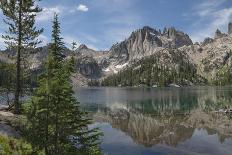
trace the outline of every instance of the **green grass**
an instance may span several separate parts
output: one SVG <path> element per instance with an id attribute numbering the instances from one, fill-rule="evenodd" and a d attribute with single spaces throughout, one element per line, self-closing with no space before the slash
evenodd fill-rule
<path id="1" fill-rule="evenodd" d="M 1 135 L 0 136 L 0 155 L 27 155 L 32 154 L 32 149 L 31 145 L 24 141 L 25 140 L 19 139 L 20 140 L 12 138 L 11 138 Z"/>

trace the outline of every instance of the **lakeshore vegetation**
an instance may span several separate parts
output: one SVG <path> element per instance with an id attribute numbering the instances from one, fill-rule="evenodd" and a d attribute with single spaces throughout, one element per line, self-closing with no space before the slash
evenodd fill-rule
<path id="1" fill-rule="evenodd" d="M 79 103 L 73 95 L 71 80 L 71 75 L 73 72 L 74 62 L 74 58 L 66 59 L 63 57 L 64 44 L 62 40 L 59 21 L 56 12 L 54 15 L 50 47 L 48 56 L 43 64 L 43 70 L 37 79 L 37 87 L 34 89 L 30 89 L 32 76 L 26 59 L 27 57 L 27 48 L 35 48 L 41 41 L 37 38 L 43 31 L 43 29 L 38 29 L 35 25 L 36 15 L 43 10 L 37 4 L 37 0 L 2 0 L 0 3 L 0 8 L 5 16 L 4 22 L 8 27 L 8 32 L 3 36 L 9 50 L 14 48 L 17 52 L 16 61 L 16 66 L 12 63 L 0 63 L 0 69 L 1 75 L 0 82 L 2 91 L 8 94 L 14 94 L 14 102 L 8 101 L 9 106 L 8 110 L 12 111 L 16 114 L 26 118 L 21 120 L 20 127 L 22 138 L 18 140 L 8 137 L 0 136 L 0 154 L 38 154 L 53 155 L 72 154 L 97 155 L 101 153 L 99 148 L 101 132 L 97 128 L 89 129 L 88 125 L 93 121 L 88 117 L 87 113 L 82 111 L 79 106 Z M 24 103 L 19 96 L 27 95 L 28 91 L 31 97 Z"/>

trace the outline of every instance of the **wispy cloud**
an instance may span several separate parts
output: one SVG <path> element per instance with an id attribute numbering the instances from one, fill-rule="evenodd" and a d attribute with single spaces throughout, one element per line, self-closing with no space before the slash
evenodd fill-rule
<path id="1" fill-rule="evenodd" d="M 197 17 L 198 18 L 192 25 L 193 27 L 197 27 L 194 29 L 199 29 L 194 31 L 191 34 L 192 39 L 195 41 L 202 41 L 204 38 L 209 37 L 213 37 L 216 30 L 217 29 L 219 29 L 223 31 L 227 31 L 227 27 L 228 23 L 232 20 L 232 7 L 224 8 L 220 8 L 221 5 L 228 1 L 229 0 L 204 0 L 203 2 L 195 7 L 192 15 Z"/>
<path id="2" fill-rule="evenodd" d="M 71 43 L 74 42 L 76 42 L 78 47 L 80 44 L 80 43 L 79 39 L 73 36 L 68 35 L 64 35 L 66 36 L 63 36 L 63 40 L 65 44 L 69 47 L 71 47 Z"/>
<path id="3" fill-rule="evenodd" d="M 79 7 L 78 5 L 76 9 L 79 11 L 87 12 L 89 9 L 86 5 L 80 4 Z"/>
<path id="4" fill-rule="evenodd" d="M 44 7 L 42 12 L 38 14 L 38 16 L 36 18 L 38 22 L 47 21 L 52 19 L 54 15 L 54 13 L 58 13 L 59 14 L 63 12 L 64 10 L 64 8 L 59 6 L 54 6 L 56 7 L 49 7 L 51 8 L 47 7 Z"/>
<path id="5" fill-rule="evenodd" d="M 195 15 L 199 17 L 199 21 L 204 21 L 204 18 L 207 18 L 212 15 L 216 12 L 220 10 L 219 7 L 228 0 L 202 0 L 202 3 L 200 3 L 193 8 L 193 13 L 194 11 L 193 15 Z"/>
<path id="6" fill-rule="evenodd" d="M 66 35 L 62 38 L 64 38 L 64 42 L 67 47 L 71 48 L 72 45 L 71 44 L 72 42 L 76 42 L 77 43 L 77 47 L 81 45 L 81 44 L 78 38 L 73 36 L 67 35 Z M 90 44 L 86 44 L 88 48 L 95 50 L 99 50 L 94 44 L 88 43 Z M 93 39 L 91 36 L 86 37 L 89 38 L 91 40 L 96 41 L 94 37 Z"/>
<path id="7" fill-rule="evenodd" d="M 38 22 L 44 22 L 48 21 L 52 19 L 54 15 L 54 13 L 60 14 L 60 15 L 64 16 L 74 13 L 78 11 L 87 12 L 89 10 L 88 7 L 82 4 L 81 4 L 77 6 L 62 6 L 46 7 L 42 7 L 43 11 L 38 14 L 36 18 Z"/>
<path id="8" fill-rule="evenodd" d="M 41 45 L 43 46 L 47 45 L 50 41 L 48 37 L 42 34 L 38 37 L 38 40 L 42 41 Z"/>
<path id="9" fill-rule="evenodd" d="M 136 9 L 136 2 L 139 0 L 92 0 L 91 2 L 91 6 L 92 6 L 96 9 L 101 10 L 105 15 L 104 19 L 101 22 L 101 24 L 104 29 L 102 30 L 102 34 L 98 36 L 99 41 L 97 42 L 99 43 L 93 43 L 98 47 L 102 45 L 102 49 L 104 50 L 107 48 L 103 44 L 107 43 L 109 49 L 111 45 L 117 42 L 118 42 L 122 41 L 128 37 L 134 29 L 139 27 L 143 21 L 140 14 L 139 13 Z"/>

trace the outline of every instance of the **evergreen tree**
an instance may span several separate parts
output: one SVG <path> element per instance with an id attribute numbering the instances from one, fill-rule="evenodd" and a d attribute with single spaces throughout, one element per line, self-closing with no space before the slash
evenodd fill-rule
<path id="1" fill-rule="evenodd" d="M 35 39 L 42 33 L 43 29 L 37 30 L 36 29 L 35 24 L 35 20 L 36 14 L 40 12 L 41 10 L 38 6 L 34 5 L 36 0 L 1 0 L 0 3 L 0 8 L 2 9 L 3 13 L 6 17 L 7 18 L 3 21 L 9 26 L 8 30 L 7 35 L 1 36 L 6 40 L 5 42 L 9 47 L 10 49 L 14 48 L 17 50 L 16 73 L 16 78 L 15 99 L 14 105 L 15 107 L 15 113 L 20 113 L 20 103 L 19 99 L 22 87 L 22 83 L 21 79 L 22 73 L 21 65 L 22 57 L 24 53 L 22 53 L 25 48 L 34 47 L 39 43 L 40 43 L 40 41 Z"/>
<path id="2" fill-rule="evenodd" d="M 85 113 L 80 110 L 79 103 L 75 99 L 70 77 L 73 72 L 73 61 L 65 60 L 62 57 L 63 42 L 60 36 L 60 28 L 57 15 L 55 15 L 53 24 L 52 45 L 50 48 L 48 58 L 45 63 L 45 71 L 41 77 L 39 82 L 39 86 L 36 91 L 30 102 L 30 106 L 28 115 L 29 127 L 29 138 L 35 150 L 44 150 L 46 155 L 50 155 L 55 154 L 55 155 L 72 154 L 99 154 L 98 146 L 100 133 L 97 129 L 88 130 L 88 125 L 92 122 L 88 118 Z"/>
<path id="3" fill-rule="evenodd" d="M 0 76 L 1 74 L 0 79 L 0 95 L 2 96 L 6 96 L 3 98 L 5 98 L 8 105 L 10 105 L 11 101 L 10 94 L 13 93 L 14 89 L 15 77 L 15 66 L 14 64 L 10 64 L 2 62 L 0 62 Z"/>
<path id="4" fill-rule="evenodd" d="M 77 44 L 74 40 L 71 44 L 72 45 L 71 49 L 74 53 L 75 52 Z"/>
<path id="5" fill-rule="evenodd" d="M 182 58 L 185 56 L 180 52 L 179 51 L 175 52 L 171 50 L 172 51 L 169 51 L 171 55 L 171 57 L 167 57 L 171 63 L 172 62 L 173 62 L 173 66 L 167 63 L 167 64 L 163 63 L 160 59 L 162 57 L 162 53 L 156 53 L 148 57 L 146 57 L 134 63 L 129 67 L 122 70 L 117 74 L 112 75 L 102 80 L 101 85 L 106 86 L 116 86 L 120 85 L 125 86 L 151 86 L 155 85 L 160 86 L 168 86 L 168 85 L 173 83 L 181 85 L 186 85 L 186 81 L 188 81 L 194 83 L 203 83 L 207 82 L 202 80 L 204 79 L 198 75 L 197 72 L 196 66 L 192 64 L 188 61 Z"/>

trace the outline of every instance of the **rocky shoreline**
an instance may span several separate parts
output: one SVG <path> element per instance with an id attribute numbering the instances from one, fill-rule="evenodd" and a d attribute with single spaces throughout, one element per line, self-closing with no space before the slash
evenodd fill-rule
<path id="1" fill-rule="evenodd" d="M 18 139 L 21 138 L 21 134 L 20 134 L 18 122 L 19 122 L 19 116 L 12 113 L 13 112 L 6 111 L 7 107 L 7 106 L 0 105 L 0 135 L 1 135 L 14 138 Z"/>

